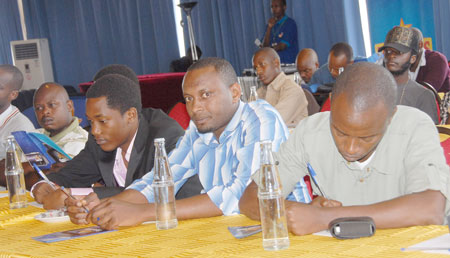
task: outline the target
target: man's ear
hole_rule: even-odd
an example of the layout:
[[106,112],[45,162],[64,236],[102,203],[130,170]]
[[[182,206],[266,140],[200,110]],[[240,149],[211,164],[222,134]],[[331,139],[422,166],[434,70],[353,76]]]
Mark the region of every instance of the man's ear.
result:
[[126,118],[128,123],[132,123],[136,121],[138,118],[138,113],[136,108],[135,107],[131,107],[130,109],[126,111],[125,116],[126,114]]
[[18,90],[14,90],[10,92],[9,96],[9,100],[10,102],[14,100],[18,97],[19,92]]
[[239,102],[240,101],[241,93],[241,88],[239,84],[237,83],[235,83],[230,86],[230,90],[232,95],[233,103]]
[[274,58],[273,61],[273,62],[275,65],[275,67],[280,67],[280,60],[278,58]]
[[67,100],[66,104],[69,111],[71,112],[72,116],[74,116],[74,106],[73,101],[69,99],[70,100]]
[[417,55],[411,55],[410,59],[410,63],[413,64],[415,63],[417,59]]

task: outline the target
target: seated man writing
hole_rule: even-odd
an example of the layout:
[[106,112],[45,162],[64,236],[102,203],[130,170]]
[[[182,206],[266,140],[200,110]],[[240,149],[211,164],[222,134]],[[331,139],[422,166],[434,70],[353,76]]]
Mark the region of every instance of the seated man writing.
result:
[[302,89],[302,88],[289,78],[281,71],[280,60],[279,56],[275,50],[271,48],[264,48],[257,50],[253,57],[253,66],[257,74],[259,79],[263,82],[264,86],[260,87],[257,91],[259,97],[266,100],[270,104],[275,107],[280,114],[287,125],[294,127],[304,118],[308,116],[308,112],[307,108],[308,102]]
[[[229,62],[219,58],[206,58],[198,61],[188,69],[183,82],[183,92],[187,109],[192,121],[184,136],[179,141],[176,148],[168,155],[175,184],[175,191],[179,190],[191,176],[198,175],[203,191],[198,195],[176,201],[176,210],[178,219],[186,219],[235,214],[239,212],[238,202],[250,179],[251,174],[259,168],[260,151],[259,142],[263,140],[272,140],[274,150],[288,137],[288,130],[277,111],[265,101],[260,100],[247,104],[240,101],[241,91],[235,72]],[[145,221],[155,220],[154,192],[152,188],[153,170],[140,179],[136,181],[123,192],[110,198],[99,201],[95,194],[91,194],[81,201],[67,199],[68,209],[72,222],[79,224],[93,222],[107,229],[140,224]],[[89,214],[85,213],[82,204],[86,205],[90,210]]]
[[[96,192],[100,198],[111,196],[120,192],[134,180],[140,178],[153,167],[154,153],[154,138],[164,137],[167,143],[166,148],[168,152],[174,147],[178,138],[185,133],[177,122],[170,118],[160,110],[150,109],[142,109],[140,90],[136,83],[123,76],[111,73],[100,78],[87,91],[86,114],[91,123],[91,132],[85,147],[79,154],[57,173],[48,174],[48,178],[57,185],[63,186],[74,195],[86,195],[92,192]],[[37,202],[43,203],[45,209],[54,209],[63,206],[66,195],[59,189],[55,191],[48,183],[40,183],[34,186],[33,193]],[[90,187],[100,181],[105,187]]]
[[[317,181],[321,190],[329,199],[318,197],[313,201],[313,205],[287,201],[286,211],[289,229],[295,234],[300,235],[313,233],[326,229],[331,220],[341,217],[369,216],[373,218],[378,228],[393,228],[417,225],[440,224],[444,223],[444,214],[449,212],[449,203],[448,199],[450,191],[449,172],[434,124],[428,115],[417,109],[405,106],[396,106],[396,83],[390,72],[378,65],[362,62],[350,66],[338,77],[331,102],[331,112],[318,113],[302,121],[291,136],[274,155],[279,162],[279,173],[285,197],[292,190],[296,182],[307,174],[307,165],[311,166],[317,174]],[[260,175],[256,172],[251,179],[255,180],[247,188],[240,201],[240,211],[252,219],[259,219],[259,214],[256,179]],[[313,186],[315,194],[319,192],[317,187]]]
[[341,70],[345,69],[349,65],[350,65],[354,62],[353,57],[353,51],[352,47],[348,44],[344,42],[340,42],[333,45],[329,52],[328,58],[328,62],[323,65],[317,70],[314,73],[307,86],[311,86],[316,84],[321,85],[331,85],[335,83],[336,79],[339,75]]

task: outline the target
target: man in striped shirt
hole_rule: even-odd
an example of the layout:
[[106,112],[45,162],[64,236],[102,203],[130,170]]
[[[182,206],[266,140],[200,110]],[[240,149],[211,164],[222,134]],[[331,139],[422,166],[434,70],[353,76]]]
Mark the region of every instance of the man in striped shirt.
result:
[[[259,169],[260,148],[259,142],[263,140],[272,140],[274,151],[288,138],[288,131],[279,113],[265,101],[261,100],[247,104],[240,101],[241,91],[235,72],[228,62],[219,58],[207,58],[199,61],[190,67],[183,81],[183,92],[188,112],[191,118],[191,123],[185,134],[179,141],[176,148],[168,155],[177,192],[190,180],[197,175],[203,189],[198,195],[176,201],[177,219],[187,219],[235,214],[239,213],[238,202],[250,179],[251,174]],[[90,195],[81,201],[67,200],[68,208],[72,222],[79,224],[92,222],[108,229],[139,224],[145,221],[155,220],[154,194],[152,189],[153,171],[149,171],[142,179],[136,181],[123,192],[113,197],[99,201],[95,195]],[[80,204],[86,205],[90,211],[88,215],[84,212]]]

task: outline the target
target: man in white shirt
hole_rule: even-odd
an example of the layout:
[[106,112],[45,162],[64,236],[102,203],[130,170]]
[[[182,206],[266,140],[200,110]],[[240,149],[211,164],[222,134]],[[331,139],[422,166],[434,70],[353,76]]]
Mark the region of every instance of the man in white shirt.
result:
[[11,105],[11,102],[16,99],[23,83],[23,76],[19,69],[11,65],[5,64],[0,66],[0,143],[1,141],[0,150],[0,160],[5,159],[5,138],[13,132],[22,130],[25,131],[33,131],[34,127],[30,120],[21,113],[17,107]]

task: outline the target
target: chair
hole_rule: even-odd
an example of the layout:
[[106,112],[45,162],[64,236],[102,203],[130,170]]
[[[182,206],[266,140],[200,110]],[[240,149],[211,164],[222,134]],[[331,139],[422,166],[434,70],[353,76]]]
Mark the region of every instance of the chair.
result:
[[[185,73],[161,73],[159,74],[139,75],[138,78],[140,86],[141,94],[142,107],[145,108],[149,107],[162,109],[165,113],[178,102],[183,101],[182,87],[182,83]],[[88,89],[92,84],[94,82],[87,82],[79,84],[79,88],[82,93],[86,93]]]
[[443,149],[447,164],[449,164],[450,166],[450,126],[446,125],[448,126],[442,125],[444,126],[437,126],[438,131],[440,135],[440,142],[441,146]]
[[189,125],[190,121],[190,118],[186,109],[186,105],[184,103],[180,102],[178,102],[170,111],[168,114],[168,115],[179,123],[182,128],[186,130],[186,129]]
[[440,123],[441,119],[440,112],[441,98],[439,94],[434,87],[432,87],[429,83],[422,81],[421,82],[417,82],[427,89],[430,89],[428,90],[432,91],[436,101],[437,107],[438,122]]
[[329,96],[326,101],[323,104],[321,108],[320,112],[330,111],[331,109],[331,100]]
[[320,107],[311,92],[306,89],[302,88],[306,97],[306,98],[308,102],[307,108],[308,110],[308,114],[309,116],[319,112],[320,111]]

